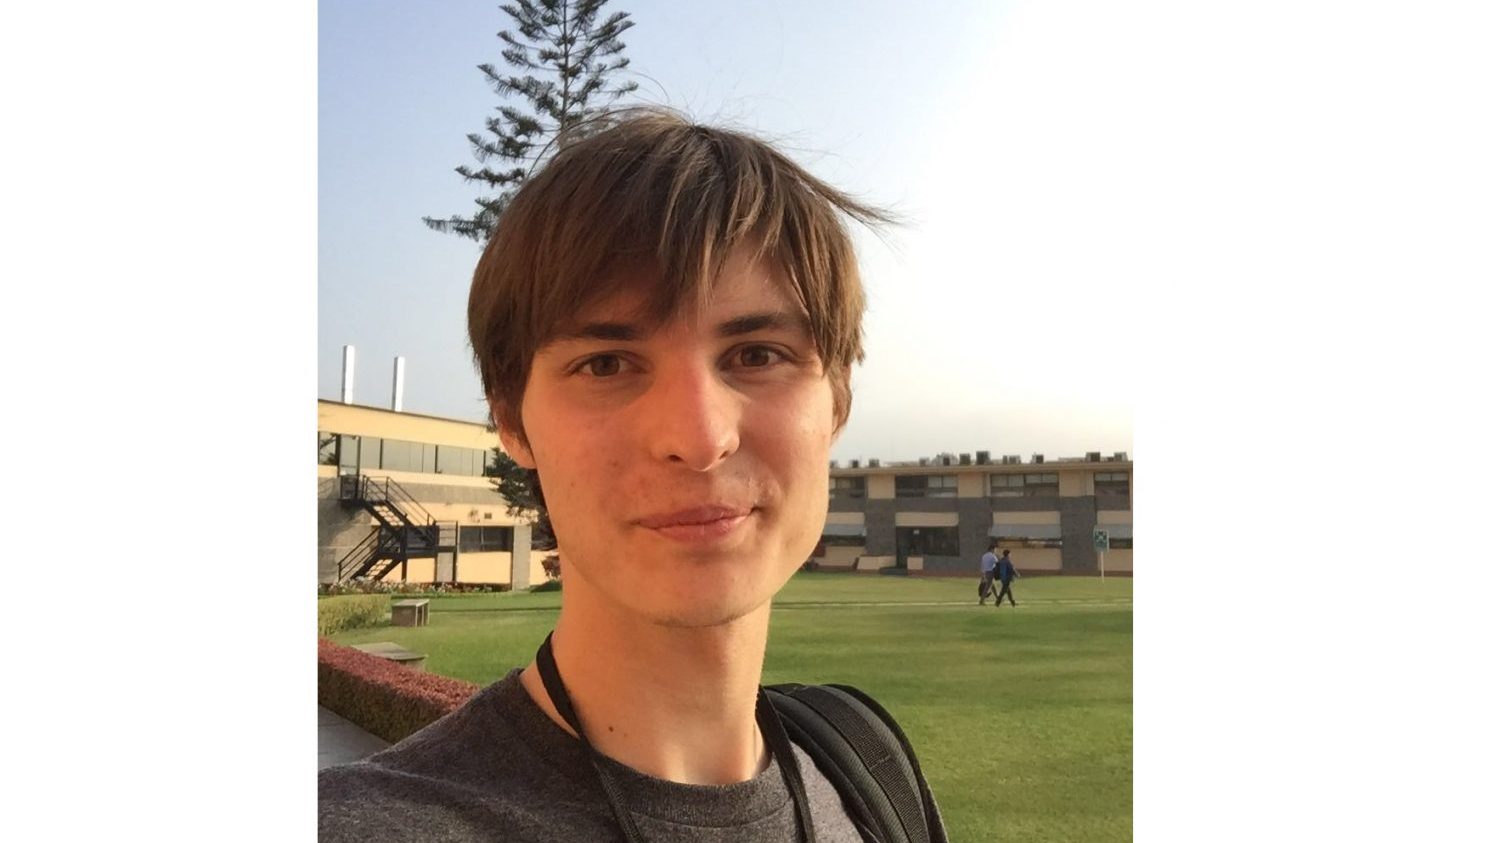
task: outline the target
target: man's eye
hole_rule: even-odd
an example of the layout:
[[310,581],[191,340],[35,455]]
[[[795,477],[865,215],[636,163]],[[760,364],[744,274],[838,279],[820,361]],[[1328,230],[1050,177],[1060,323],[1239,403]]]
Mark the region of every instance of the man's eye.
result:
[[609,377],[619,373],[621,362],[619,357],[615,355],[598,355],[585,362],[584,367],[591,376],[598,377]]
[[748,346],[735,353],[736,363],[741,366],[748,368],[756,368],[768,366],[777,361],[778,353],[774,350],[765,346]]

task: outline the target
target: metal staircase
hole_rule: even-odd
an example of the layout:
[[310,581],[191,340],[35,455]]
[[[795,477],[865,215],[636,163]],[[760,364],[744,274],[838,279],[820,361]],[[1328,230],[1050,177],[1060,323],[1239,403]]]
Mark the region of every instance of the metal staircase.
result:
[[373,478],[357,473],[339,476],[339,501],[348,509],[361,509],[374,517],[376,523],[369,535],[340,559],[337,568],[338,582],[356,578],[382,579],[399,566],[403,568],[408,560],[416,558],[437,558],[440,553],[455,552],[457,543],[457,522],[438,522],[401,486],[389,478]]

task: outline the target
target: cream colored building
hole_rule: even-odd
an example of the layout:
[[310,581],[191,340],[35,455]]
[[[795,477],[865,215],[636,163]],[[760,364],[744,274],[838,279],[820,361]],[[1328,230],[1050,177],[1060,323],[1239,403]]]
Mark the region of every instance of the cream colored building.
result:
[[[491,450],[498,444],[498,437],[481,424],[410,413],[318,400],[318,487],[319,583],[348,578],[370,554],[354,553],[384,535],[394,539],[400,531],[381,521],[382,498],[413,523],[435,525],[441,538],[434,547],[424,548],[391,566],[384,579],[424,582],[485,583],[523,588],[546,580],[540,563],[546,553],[532,550],[530,524],[507,513],[506,502],[485,474]],[[362,502],[354,498],[355,479],[370,492]],[[386,564],[376,564],[366,575],[377,573]]]

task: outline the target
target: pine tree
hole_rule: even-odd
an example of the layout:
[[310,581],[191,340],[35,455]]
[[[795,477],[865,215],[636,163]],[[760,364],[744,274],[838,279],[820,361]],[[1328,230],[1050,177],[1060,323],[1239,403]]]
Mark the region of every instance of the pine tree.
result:
[[507,30],[497,33],[506,46],[501,53],[506,63],[526,75],[502,75],[491,63],[478,66],[499,97],[522,96],[531,112],[501,104],[486,122],[486,134],[474,133],[467,136],[481,169],[460,166],[454,169],[467,181],[482,183],[494,193],[475,199],[478,209],[471,217],[454,215],[446,219],[424,217],[423,222],[436,231],[456,233],[482,243],[487,242],[500,215],[522,184],[560,144],[598,130],[610,104],[639,87],[630,80],[611,87],[611,76],[627,67],[630,60],[620,55],[625,46],[618,36],[634,25],[626,12],[616,12],[600,23],[596,18],[608,0],[520,0],[499,7],[515,21],[516,33]]
[[495,489],[507,501],[507,511],[511,516],[531,521],[533,544],[553,551],[544,558],[542,565],[549,577],[555,579],[558,575],[555,539],[552,534],[550,520],[540,511],[535,472],[521,466],[496,446],[491,451],[486,473]]

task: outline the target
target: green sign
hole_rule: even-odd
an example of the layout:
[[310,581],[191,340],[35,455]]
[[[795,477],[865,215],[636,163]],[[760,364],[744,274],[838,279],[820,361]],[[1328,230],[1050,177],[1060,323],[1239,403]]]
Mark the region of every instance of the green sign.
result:
[[1101,553],[1107,551],[1109,544],[1109,536],[1107,531],[1101,528],[1096,528],[1093,532],[1093,543],[1096,550]]

